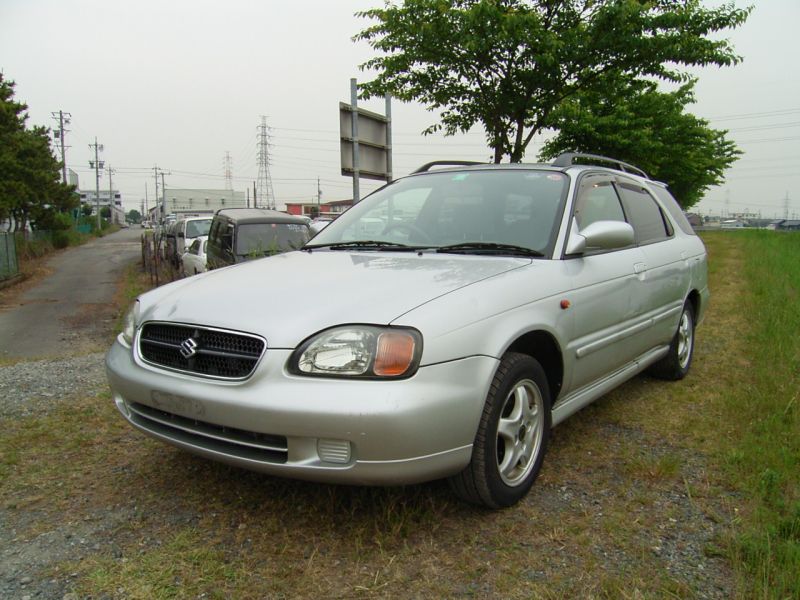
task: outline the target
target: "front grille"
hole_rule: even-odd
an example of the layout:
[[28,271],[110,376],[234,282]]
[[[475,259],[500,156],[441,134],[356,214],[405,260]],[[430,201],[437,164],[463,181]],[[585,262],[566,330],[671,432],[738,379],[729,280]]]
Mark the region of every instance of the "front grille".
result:
[[203,376],[228,379],[244,379],[252,373],[263,353],[266,345],[263,339],[250,335],[240,333],[200,327],[162,323],[148,323],[143,326],[139,339],[139,353],[146,362],[157,366]]
[[137,425],[148,431],[173,440],[226,455],[258,462],[286,463],[288,452],[287,440],[285,436],[266,434],[221,426],[177,415],[137,403],[128,404],[131,414],[131,420]]

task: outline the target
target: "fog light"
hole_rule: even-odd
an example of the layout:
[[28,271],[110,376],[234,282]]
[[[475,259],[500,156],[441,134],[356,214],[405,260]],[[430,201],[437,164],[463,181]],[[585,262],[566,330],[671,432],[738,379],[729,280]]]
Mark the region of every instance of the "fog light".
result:
[[322,461],[339,464],[345,464],[349,462],[351,457],[351,449],[350,442],[343,440],[319,439],[317,442],[317,453]]

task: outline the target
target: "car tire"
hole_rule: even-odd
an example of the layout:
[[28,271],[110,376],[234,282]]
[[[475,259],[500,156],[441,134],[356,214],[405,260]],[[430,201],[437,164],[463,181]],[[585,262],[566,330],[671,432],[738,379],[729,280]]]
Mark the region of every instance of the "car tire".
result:
[[527,494],[540,470],[550,437],[551,419],[549,386],[543,369],[535,359],[523,354],[507,353],[502,359],[491,384],[474,441],[471,462],[462,472],[451,477],[449,482],[456,495],[468,502],[492,508],[503,508],[515,504]]
[[687,300],[683,308],[679,323],[678,328],[671,342],[667,355],[651,366],[648,372],[655,377],[666,380],[679,380],[684,378],[689,372],[694,352],[695,315],[692,303]]

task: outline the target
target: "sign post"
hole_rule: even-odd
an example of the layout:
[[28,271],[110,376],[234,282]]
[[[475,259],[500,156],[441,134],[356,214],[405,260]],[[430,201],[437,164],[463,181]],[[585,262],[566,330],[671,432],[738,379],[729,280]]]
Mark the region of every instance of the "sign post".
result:
[[340,139],[341,175],[353,177],[353,203],[360,201],[360,178],[374,179],[388,182],[392,180],[392,161],[390,96],[386,97],[386,116],[359,108],[357,104],[357,83],[355,77],[351,81],[351,104],[340,103]]

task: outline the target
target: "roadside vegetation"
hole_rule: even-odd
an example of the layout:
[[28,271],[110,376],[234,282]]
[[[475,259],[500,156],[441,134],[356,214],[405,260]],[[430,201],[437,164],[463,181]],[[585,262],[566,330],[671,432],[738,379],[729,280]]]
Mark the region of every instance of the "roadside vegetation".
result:
[[730,482],[739,490],[744,501],[737,517],[732,554],[739,571],[740,585],[751,597],[800,598],[800,397],[800,267],[800,235],[748,230],[739,234],[745,257],[742,275],[748,283],[748,293],[738,301],[738,311],[748,316],[746,329],[741,331],[746,350],[739,362],[741,373],[740,383],[722,406],[721,422],[729,432],[727,453],[723,458],[723,464]]
[[[711,263],[712,304],[698,335],[693,371],[683,382],[667,383],[639,376],[557,427],[547,462],[529,497],[512,509],[490,512],[459,504],[443,482],[400,488],[361,488],[312,484],[263,476],[197,458],[137,433],[119,417],[110,398],[77,398],[35,418],[0,420],[0,508],[19,545],[36,546],[45,535],[69,535],[70,550],[57,554],[42,577],[64,579],[79,597],[134,598],[397,597],[610,598],[800,598],[800,433],[798,426],[799,355],[797,297],[800,286],[800,235],[753,232],[705,233]],[[120,308],[149,284],[148,276],[131,269],[119,297]]]

